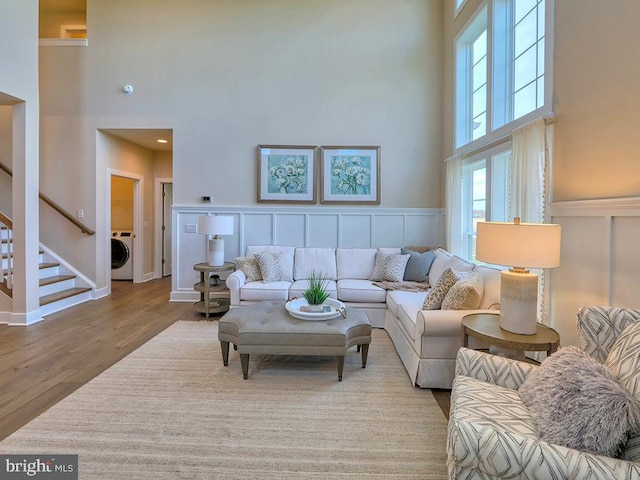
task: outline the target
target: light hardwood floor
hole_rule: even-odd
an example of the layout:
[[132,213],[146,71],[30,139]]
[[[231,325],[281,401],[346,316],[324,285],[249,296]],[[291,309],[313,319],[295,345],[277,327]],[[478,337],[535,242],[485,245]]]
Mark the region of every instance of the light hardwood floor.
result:
[[[44,321],[27,327],[11,327],[0,324],[0,441],[149,340],[178,320],[205,320],[204,315],[195,312],[191,303],[169,302],[171,279],[168,277],[140,284],[122,281],[112,281],[112,294],[102,299],[86,303],[46,317]],[[448,418],[450,391],[434,391],[434,396]],[[212,316],[211,321],[220,317]]]

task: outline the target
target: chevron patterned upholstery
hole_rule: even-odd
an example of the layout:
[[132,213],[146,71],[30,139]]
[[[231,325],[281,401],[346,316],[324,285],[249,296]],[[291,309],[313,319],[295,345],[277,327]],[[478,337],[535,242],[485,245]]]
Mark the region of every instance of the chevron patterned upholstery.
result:
[[[456,364],[456,378],[453,384],[447,446],[447,466],[450,479],[528,479],[533,480],[556,479],[583,479],[598,480],[621,479],[640,479],[640,433],[629,439],[621,459],[591,454],[544,442],[538,438],[528,410],[521,400],[517,390],[527,377],[537,366],[468,349],[462,348],[458,353]],[[634,361],[633,368],[640,376],[640,359],[637,348],[631,356],[620,353],[629,347],[636,333],[627,331],[617,343],[616,338],[627,326],[640,321],[640,310],[611,307],[590,307],[580,308],[578,315],[578,335],[580,348],[602,363],[612,364],[623,361],[625,370],[630,361]],[[624,381],[631,382],[627,375]],[[613,348],[612,355],[606,360]]]

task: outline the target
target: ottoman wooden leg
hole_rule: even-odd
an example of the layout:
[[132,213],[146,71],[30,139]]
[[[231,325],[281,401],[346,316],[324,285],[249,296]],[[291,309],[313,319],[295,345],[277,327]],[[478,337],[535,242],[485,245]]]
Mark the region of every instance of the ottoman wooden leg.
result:
[[244,379],[248,379],[248,374],[249,358],[249,354],[240,354],[241,366],[242,366],[243,376]]
[[339,381],[342,381],[343,374],[344,360],[344,356],[338,356],[337,359],[337,368]]
[[224,366],[228,366],[229,345],[229,342],[222,341],[220,342],[221,346],[221,347],[223,363]]
[[367,357],[368,355],[369,344],[363,344],[361,345],[362,349],[362,368],[366,368]]

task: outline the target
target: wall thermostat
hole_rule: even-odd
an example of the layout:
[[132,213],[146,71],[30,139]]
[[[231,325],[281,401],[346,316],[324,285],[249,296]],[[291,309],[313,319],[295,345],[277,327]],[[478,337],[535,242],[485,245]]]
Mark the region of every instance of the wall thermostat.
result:
[[132,85],[128,84],[127,84],[123,86],[123,92],[127,94],[131,94],[133,91],[134,90]]

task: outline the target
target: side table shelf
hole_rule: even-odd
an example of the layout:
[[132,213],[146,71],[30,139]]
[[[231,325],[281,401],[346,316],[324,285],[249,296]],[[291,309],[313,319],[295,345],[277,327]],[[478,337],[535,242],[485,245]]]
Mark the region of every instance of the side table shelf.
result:
[[200,293],[200,300],[194,304],[194,308],[197,312],[204,313],[207,318],[213,313],[222,313],[228,311],[230,302],[230,293],[223,280],[217,285],[211,285],[211,274],[232,273],[236,267],[234,263],[230,262],[226,262],[220,266],[211,266],[206,263],[200,263],[193,266],[194,270],[200,272],[200,282],[194,284],[194,290]]

